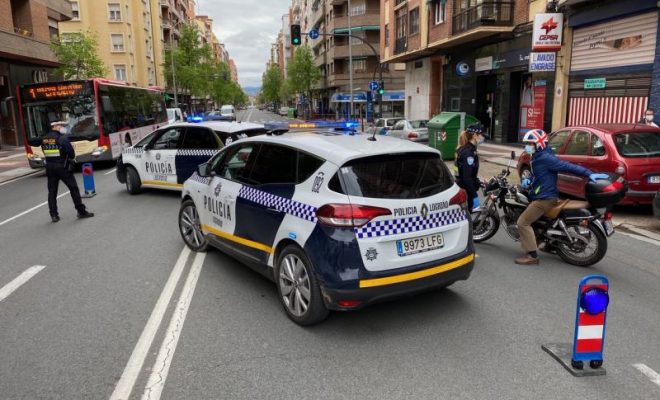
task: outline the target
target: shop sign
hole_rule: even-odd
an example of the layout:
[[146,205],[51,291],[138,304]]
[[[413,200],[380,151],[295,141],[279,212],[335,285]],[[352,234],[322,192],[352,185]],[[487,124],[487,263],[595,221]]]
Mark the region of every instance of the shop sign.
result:
[[461,77],[463,77],[469,75],[470,71],[470,66],[467,62],[463,61],[456,63],[456,74]]
[[584,80],[584,89],[602,89],[606,87],[606,78],[590,78]]
[[494,57],[490,56],[489,57],[477,58],[475,61],[475,71],[478,72],[483,71],[487,71],[493,69],[493,58]]
[[543,129],[543,125],[545,114],[545,102],[547,85],[547,81],[543,80],[539,80],[533,81],[532,76],[530,74],[522,84],[520,110],[519,139],[529,130],[534,129]]
[[527,65],[528,65],[529,61],[529,49],[524,50],[517,50],[504,53],[498,55],[493,61],[493,69],[497,69]]
[[635,65],[654,64],[656,44],[656,34],[658,27],[658,12],[652,12],[626,18],[622,18],[574,30],[571,64],[571,71],[617,67]]
[[558,51],[561,49],[563,22],[563,13],[543,13],[541,14],[536,14],[534,21],[533,30],[532,51]]
[[556,53],[552,52],[546,52],[542,53],[530,53],[529,68],[529,72],[536,72],[555,71]]

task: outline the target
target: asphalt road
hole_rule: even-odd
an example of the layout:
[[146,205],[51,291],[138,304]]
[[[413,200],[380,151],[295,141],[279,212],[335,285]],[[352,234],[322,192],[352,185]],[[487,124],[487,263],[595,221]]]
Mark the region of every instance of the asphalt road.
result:
[[247,108],[249,109],[238,111],[237,114],[237,121],[248,122],[263,124],[289,121],[293,121],[290,118],[284,117],[272,112],[264,110],[260,110],[257,108]]
[[[46,200],[46,182],[42,176],[30,176],[0,187],[0,399],[98,399],[119,398],[127,387],[134,398],[193,399],[414,399],[580,399],[660,399],[660,386],[633,366],[641,363],[660,373],[660,246],[618,234],[611,238],[606,258],[589,270],[566,265],[556,256],[542,254],[541,266],[522,267],[512,263],[520,248],[500,231],[489,243],[477,245],[478,256],[472,277],[447,289],[381,304],[357,312],[333,313],[323,324],[303,329],[288,320],[278,302],[274,284],[216,250],[200,256],[186,253],[177,229],[178,193],[152,190],[130,197],[109,168],[96,172],[97,196],[84,201],[97,217],[78,221],[69,195],[59,198],[61,223],[51,224],[46,206],[37,207]],[[574,378],[541,349],[541,344],[572,341],[577,281],[588,273],[603,273],[612,281],[605,358],[606,377]],[[6,296],[7,288],[19,276],[32,278]],[[252,112],[252,121],[269,114]]]

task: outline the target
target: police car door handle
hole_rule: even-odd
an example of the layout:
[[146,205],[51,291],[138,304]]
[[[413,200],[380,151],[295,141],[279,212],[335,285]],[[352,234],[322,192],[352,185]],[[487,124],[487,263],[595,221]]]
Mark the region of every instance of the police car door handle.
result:
[[267,208],[267,211],[273,213],[280,213],[281,211],[277,209],[273,208]]

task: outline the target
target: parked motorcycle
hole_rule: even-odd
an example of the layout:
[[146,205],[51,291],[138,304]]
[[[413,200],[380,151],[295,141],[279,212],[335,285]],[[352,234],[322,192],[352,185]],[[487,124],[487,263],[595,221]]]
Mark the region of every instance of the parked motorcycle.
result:
[[[605,256],[607,249],[607,238],[614,233],[612,214],[609,209],[624,197],[628,184],[620,177],[612,174],[608,180],[588,184],[586,192],[588,201],[560,200],[557,205],[532,225],[538,242],[548,249],[553,249],[565,262],[582,267],[588,267],[598,262]],[[484,199],[481,207],[472,214],[473,236],[475,242],[483,242],[495,235],[501,225],[509,236],[517,242],[520,238],[516,221],[529,204],[528,192],[519,185],[510,184],[507,179],[510,174],[511,163],[515,158],[515,152],[512,151],[510,164],[501,173],[482,184]]]

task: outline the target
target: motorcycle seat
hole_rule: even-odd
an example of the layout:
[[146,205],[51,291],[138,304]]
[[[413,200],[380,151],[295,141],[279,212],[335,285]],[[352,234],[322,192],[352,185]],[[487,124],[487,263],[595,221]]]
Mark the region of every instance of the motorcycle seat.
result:
[[565,199],[559,200],[555,206],[547,211],[544,216],[550,219],[556,219],[562,211],[567,210],[574,210],[587,208],[589,207],[589,203],[585,201]]

